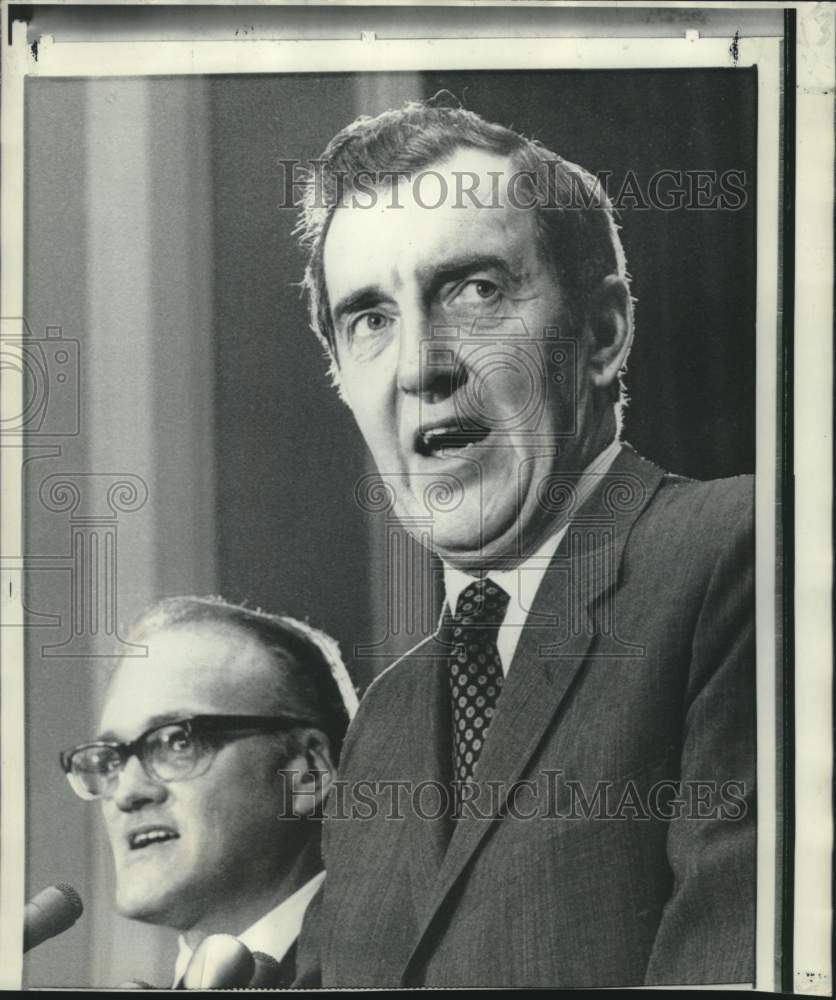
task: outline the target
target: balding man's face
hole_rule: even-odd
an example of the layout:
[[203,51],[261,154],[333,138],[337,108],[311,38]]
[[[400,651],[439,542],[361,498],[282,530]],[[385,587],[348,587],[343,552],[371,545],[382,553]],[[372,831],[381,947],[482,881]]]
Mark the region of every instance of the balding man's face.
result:
[[[183,929],[198,925],[213,911],[262,894],[288,863],[283,853],[281,817],[290,812],[280,736],[256,734],[222,744],[205,772],[182,781],[162,782],[147,775],[136,756],[132,756],[121,771],[114,797],[103,800],[102,809],[115,862],[117,907],[125,916]],[[267,651],[241,632],[198,624],[161,630],[147,638],[148,658],[125,659],[118,667],[108,691],[101,724],[102,737],[129,742],[160,722],[195,715],[281,715],[276,693],[276,667]]]
[[550,474],[558,468],[571,471],[585,430],[578,423],[574,351],[580,346],[558,339],[570,335],[566,300],[549,265],[539,251],[533,210],[513,207],[505,198],[485,208],[457,195],[461,175],[477,176],[476,197],[484,204],[494,189],[504,193],[513,167],[507,158],[464,148],[447,161],[433,165],[443,182],[427,173],[418,188],[411,180],[399,185],[397,208],[389,190],[381,189],[374,208],[344,206],[336,209],[324,246],[324,272],[333,321],[342,389],[384,479],[393,488],[401,514],[432,518],[433,546],[448,561],[464,565],[518,552],[521,541],[534,541],[551,517],[542,497]]

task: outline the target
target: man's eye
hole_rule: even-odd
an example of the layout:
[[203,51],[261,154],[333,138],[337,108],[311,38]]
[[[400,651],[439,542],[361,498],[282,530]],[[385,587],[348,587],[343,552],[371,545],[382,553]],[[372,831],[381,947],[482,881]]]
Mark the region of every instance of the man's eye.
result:
[[493,297],[498,291],[497,286],[489,281],[481,280],[474,283],[476,294],[481,298],[487,299]]
[[494,283],[486,279],[479,279],[466,282],[462,287],[458,297],[460,301],[478,303],[495,301],[499,294],[498,286]]
[[121,765],[121,761],[117,754],[111,754],[107,755],[103,755],[97,762],[100,770],[104,773],[112,773],[118,771]]
[[380,313],[366,313],[354,320],[351,325],[352,336],[359,337],[371,336],[379,333],[386,328],[389,319],[384,315]]
[[109,748],[98,748],[77,756],[75,763],[79,769],[93,771],[104,774],[117,772],[121,766],[121,761],[118,753]]
[[182,728],[165,733],[162,740],[167,750],[174,752],[185,752],[191,749],[192,745],[192,739],[190,733]]

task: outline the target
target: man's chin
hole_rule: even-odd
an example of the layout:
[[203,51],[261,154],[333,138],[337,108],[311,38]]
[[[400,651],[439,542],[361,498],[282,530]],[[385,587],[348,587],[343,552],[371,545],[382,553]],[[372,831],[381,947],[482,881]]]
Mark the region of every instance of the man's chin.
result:
[[438,556],[444,563],[466,571],[496,568],[512,568],[537,549],[548,529],[550,519],[543,516],[543,511],[528,498],[521,510],[515,497],[506,496],[465,497],[462,502],[445,510],[440,501],[431,512],[413,500],[410,504],[398,505],[396,509],[402,524],[420,544]]
[[155,924],[163,922],[164,908],[151,901],[130,899],[125,901],[117,897],[115,906],[118,913],[123,917],[137,921]]
[[175,893],[149,894],[146,886],[144,891],[138,888],[134,891],[130,890],[116,891],[115,906],[119,914],[127,918],[145,923],[175,927],[182,925],[184,916],[177,913],[174,899]]
[[459,534],[453,533],[435,534],[433,540],[434,552],[447,564],[465,571],[474,571],[495,568],[510,568],[522,558],[520,549],[521,541],[519,526],[513,517],[509,523],[483,533]]
[[481,532],[467,529],[469,525],[457,530],[454,525],[450,525],[451,530],[438,530],[438,526],[434,525],[432,544],[434,552],[447,564],[465,571],[513,569],[536,551],[554,528],[554,519],[538,515],[540,511],[524,510],[520,512],[514,508],[504,520],[496,516],[485,522]]

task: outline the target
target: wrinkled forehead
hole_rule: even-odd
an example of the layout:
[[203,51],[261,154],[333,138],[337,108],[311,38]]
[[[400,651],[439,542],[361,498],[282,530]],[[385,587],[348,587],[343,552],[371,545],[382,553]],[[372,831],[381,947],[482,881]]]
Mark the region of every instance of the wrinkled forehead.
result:
[[100,732],[113,734],[122,739],[133,739],[163,716],[201,714],[267,714],[277,709],[276,665],[272,654],[253,638],[237,628],[212,623],[167,627],[143,638],[142,643],[147,649],[147,655],[126,657],[119,662],[109,681],[102,712]]
[[492,206],[497,207],[517,203],[513,195],[525,172],[520,170],[511,154],[498,153],[479,148],[462,145],[447,154],[429,160],[424,164],[407,169],[397,165],[390,166],[383,161],[375,168],[357,169],[355,173],[336,173],[340,181],[337,191],[331,193],[340,204],[390,204],[409,206],[433,212],[446,206],[466,207]]
[[411,275],[431,268],[434,263],[475,253],[513,256],[536,256],[536,216],[525,188],[526,177],[516,169],[511,157],[463,147],[449,156],[396,181],[388,178],[380,185],[346,189],[333,215],[325,241],[323,259],[326,284],[332,305],[341,295],[352,290],[352,286],[381,281],[396,285]]

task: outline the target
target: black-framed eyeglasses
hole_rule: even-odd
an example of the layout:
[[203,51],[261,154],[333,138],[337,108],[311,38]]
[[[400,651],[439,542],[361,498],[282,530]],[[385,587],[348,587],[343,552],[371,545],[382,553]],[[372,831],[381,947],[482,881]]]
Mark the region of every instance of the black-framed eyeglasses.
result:
[[60,763],[73,790],[83,799],[90,800],[112,796],[117,786],[119,773],[131,756],[136,755],[147,775],[154,780],[166,783],[195,778],[205,773],[220,748],[230,741],[256,734],[285,731],[301,726],[316,725],[312,720],[287,716],[197,715],[174,720],[151,728],[131,742],[97,740],[60,753]]

